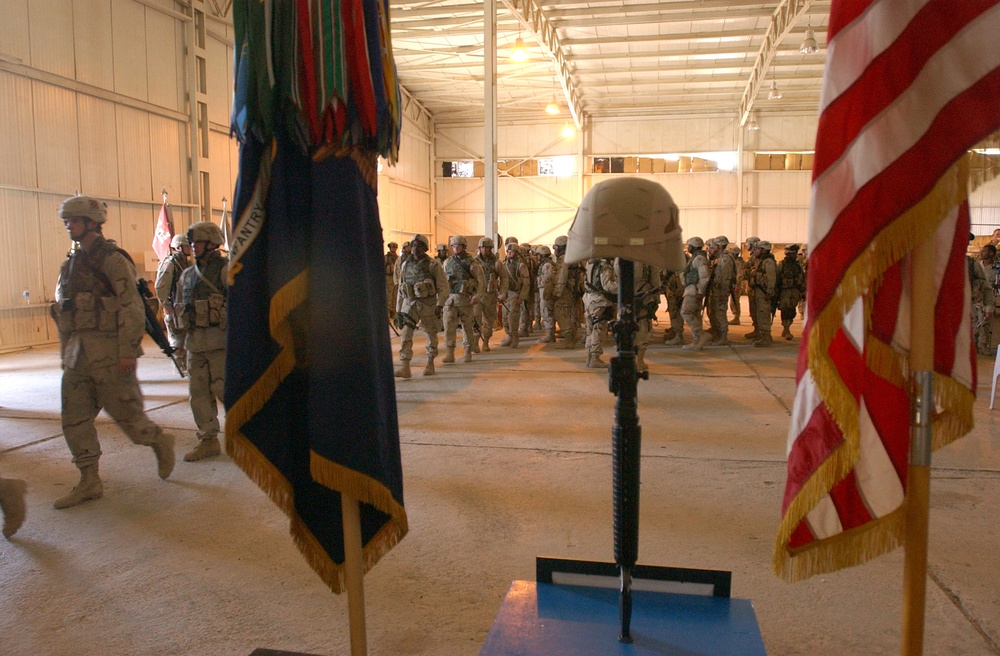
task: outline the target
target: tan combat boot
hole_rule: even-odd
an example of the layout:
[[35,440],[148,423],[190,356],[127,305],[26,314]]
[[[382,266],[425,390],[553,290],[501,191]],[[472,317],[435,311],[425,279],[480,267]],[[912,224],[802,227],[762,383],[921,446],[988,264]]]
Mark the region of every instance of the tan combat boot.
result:
[[539,343],[550,343],[555,341],[555,333],[554,329],[552,330],[547,330],[545,335],[539,340]]
[[760,339],[756,340],[753,345],[754,347],[763,348],[770,347],[773,345],[773,341],[772,337],[770,333],[762,333]]
[[400,367],[395,370],[394,375],[395,377],[409,379],[411,376],[410,364],[408,360],[401,362]]
[[426,365],[423,371],[423,376],[428,376],[435,375],[434,356],[428,356]]
[[670,346],[684,346],[684,341],[683,336],[680,332],[675,332],[674,336],[670,339],[666,339],[664,342],[665,345]]
[[470,348],[466,348],[464,352],[463,361],[464,363],[468,363],[472,362],[472,356],[473,352]]
[[792,340],[793,336],[790,330],[790,326],[783,326],[782,337],[788,340]]
[[515,348],[519,346],[519,333],[514,333],[511,340],[510,346],[511,348]]
[[24,480],[0,478],[0,509],[3,515],[3,527],[2,532],[5,538],[9,538],[14,535],[24,522],[26,514],[25,494],[26,484]]
[[752,340],[756,340],[760,338],[760,334],[756,329],[744,335],[745,339]]
[[502,347],[506,347],[511,346],[513,341],[513,337],[509,334],[501,340],[500,345]]
[[103,496],[103,484],[98,475],[98,464],[92,464],[80,469],[81,477],[80,482],[66,495],[55,500],[53,506],[57,509],[65,509],[93,499],[97,499]]
[[481,347],[483,352],[490,352],[491,348],[489,343],[489,339],[484,337],[483,339],[482,337],[482,345]]
[[474,335],[470,341],[470,347],[472,353],[480,353],[480,347],[479,342],[480,338],[479,335]]
[[592,354],[588,355],[587,368],[602,369],[607,369],[609,365],[604,361],[601,358],[600,354]]
[[168,478],[174,469],[175,463],[174,438],[170,434],[161,432],[159,440],[155,443],[150,445],[153,450],[157,460],[158,475],[162,479]]
[[221,454],[221,446],[217,437],[214,436],[206,439],[201,439],[196,447],[184,455],[184,460],[190,462],[196,461]]
[[455,347],[453,346],[451,347],[446,347],[446,352],[444,356],[442,361],[445,363],[455,363]]

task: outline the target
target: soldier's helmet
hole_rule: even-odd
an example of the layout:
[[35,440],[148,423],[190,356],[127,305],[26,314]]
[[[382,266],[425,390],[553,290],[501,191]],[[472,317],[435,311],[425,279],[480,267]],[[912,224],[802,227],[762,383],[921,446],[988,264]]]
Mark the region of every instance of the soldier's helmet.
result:
[[704,242],[702,238],[696,236],[688,239],[686,243],[688,247],[693,248],[704,248]]
[[398,248],[398,244],[395,242],[389,242],[387,245],[388,248]]
[[438,243],[436,246],[436,250],[440,252],[441,251],[447,251],[447,247],[442,243]]
[[218,225],[210,221],[201,221],[190,226],[188,230],[188,241],[193,244],[199,241],[207,241],[220,247],[224,242],[224,238]]
[[562,247],[566,247],[568,242],[567,236],[558,236],[554,241],[554,246]]
[[91,220],[99,224],[105,223],[107,219],[106,203],[91,197],[82,195],[77,195],[64,200],[59,209],[59,217],[63,220],[75,217],[83,217]]
[[494,243],[492,239],[488,237],[482,237],[478,243],[478,247],[482,248],[483,247],[488,247],[492,249],[494,247]]
[[766,251],[771,251],[773,245],[768,241],[759,241],[757,244],[757,248]]
[[180,234],[176,234],[172,239],[170,244],[172,248],[180,248],[183,246],[190,246],[189,240],[186,235]]
[[543,245],[539,245],[535,247],[535,253],[542,257],[546,257],[551,256],[551,251],[548,246]]
[[798,253],[801,247],[797,244],[791,244],[785,247],[785,252],[788,253]]
[[729,241],[727,237],[723,235],[717,237],[713,240],[716,245],[725,248],[729,245]]
[[[420,234],[415,234],[410,242],[411,246],[418,242],[423,244],[425,248],[429,249],[429,242],[428,238],[424,235]],[[439,248],[440,247],[444,246],[439,244]]]
[[601,182],[590,189],[581,202],[568,233],[569,237],[566,258],[568,263],[581,262],[593,258],[620,258],[645,263],[662,269],[683,270],[685,264],[679,219],[679,211],[671,196],[661,184],[648,180],[631,177],[623,177]]
[[761,241],[758,237],[754,236],[750,236],[752,237],[747,238],[746,242],[747,246],[751,249]]
[[510,236],[505,239],[505,246],[510,244],[519,245],[519,241],[517,237]]
[[461,235],[455,235],[450,237],[449,242],[449,246],[453,246],[458,245],[467,246],[467,241],[465,237]]

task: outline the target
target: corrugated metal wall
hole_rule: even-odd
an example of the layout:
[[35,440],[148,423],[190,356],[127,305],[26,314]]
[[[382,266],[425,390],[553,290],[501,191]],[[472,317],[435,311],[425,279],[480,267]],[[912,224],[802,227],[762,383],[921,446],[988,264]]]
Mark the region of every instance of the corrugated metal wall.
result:
[[[134,0],[0,0],[0,171],[0,349],[50,342],[56,338],[45,311],[70,242],[57,216],[58,205],[66,197],[79,191],[107,201],[109,218],[104,231],[134,257],[142,276],[152,273],[144,270],[164,187],[168,191],[176,230],[185,230],[192,217],[187,158],[186,70],[183,57],[186,26],[173,1],[141,2]],[[212,167],[218,189],[233,189],[232,148],[225,137],[231,81],[228,69],[232,49],[225,44],[227,27],[219,23],[215,30],[224,33],[216,46],[221,63],[217,80],[210,79],[221,107],[212,109],[221,118],[223,139]]]

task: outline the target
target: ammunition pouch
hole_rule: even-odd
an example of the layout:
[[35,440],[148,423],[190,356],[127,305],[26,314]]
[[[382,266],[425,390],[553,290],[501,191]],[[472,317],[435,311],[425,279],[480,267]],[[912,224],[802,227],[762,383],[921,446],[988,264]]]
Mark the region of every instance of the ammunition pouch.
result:
[[211,294],[205,299],[197,299],[193,301],[194,315],[193,324],[192,328],[201,328],[218,327],[225,328],[226,323],[225,298],[220,294]]
[[684,275],[684,281],[685,285],[697,285],[699,281],[699,276],[698,271],[692,267],[685,270]]
[[429,279],[426,279],[411,286],[407,284],[407,287],[412,289],[412,298],[421,299],[431,297],[435,295],[435,290],[433,281]]

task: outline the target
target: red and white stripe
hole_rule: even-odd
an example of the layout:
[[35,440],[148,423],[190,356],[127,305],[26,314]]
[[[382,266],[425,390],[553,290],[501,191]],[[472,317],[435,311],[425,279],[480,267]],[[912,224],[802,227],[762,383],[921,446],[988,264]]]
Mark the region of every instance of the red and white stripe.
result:
[[[793,579],[857,563],[899,544],[898,525],[885,522],[904,503],[907,473],[910,403],[905,380],[910,339],[909,251],[922,239],[934,237],[936,258],[935,289],[922,292],[935,295],[935,373],[947,391],[937,393],[936,425],[965,426],[972,418],[950,423],[939,420],[957,411],[959,397],[970,407],[975,384],[975,357],[971,339],[970,304],[965,259],[969,217],[955,163],[970,147],[1000,128],[1000,51],[994,44],[1000,29],[1000,0],[835,0],[831,8],[828,55],[817,138],[810,216],[807,314],[797,373],[798,384],[788,439],[788,473],[775,566]],[[950,208],[929,203],[914,210],[930,194],[949,199]],[[935,436],[936,445],[959,436]],[[836,542],[836,555],[823,554]],[[854,554],[844,541],[856,541]],[[803,555],[804,568],[793,562]]]

